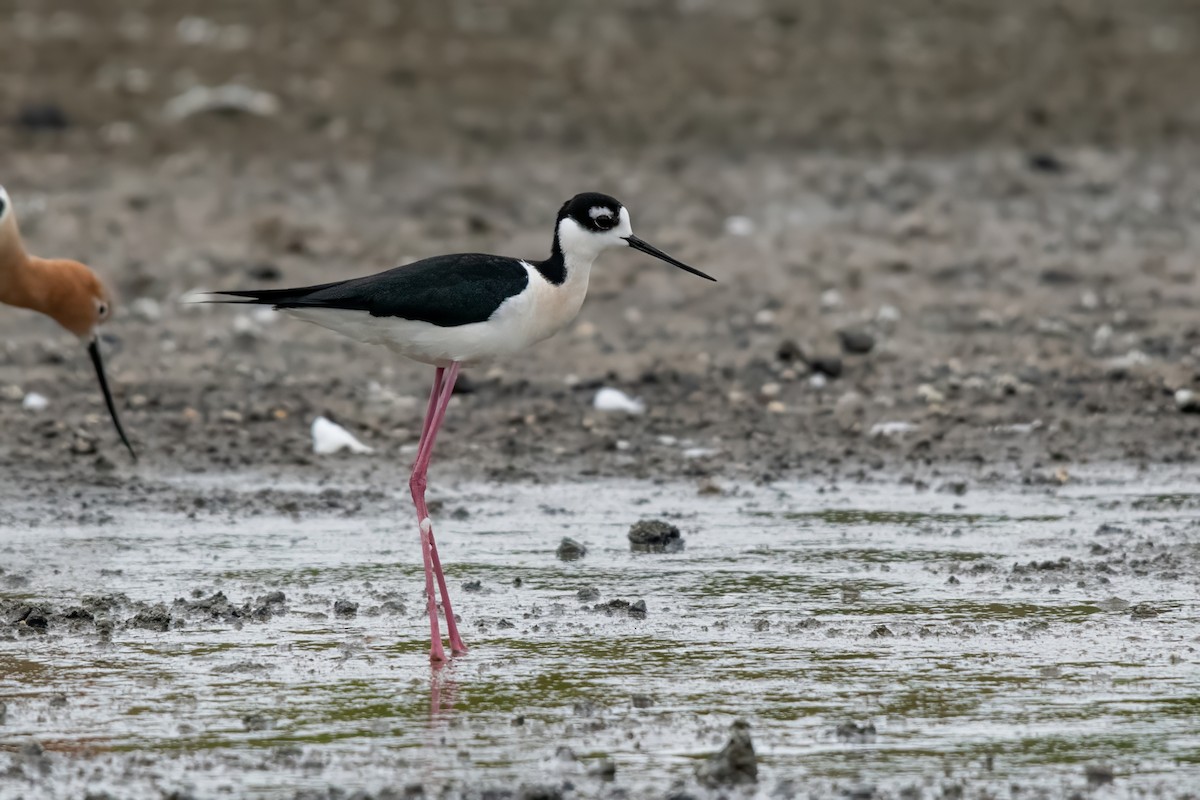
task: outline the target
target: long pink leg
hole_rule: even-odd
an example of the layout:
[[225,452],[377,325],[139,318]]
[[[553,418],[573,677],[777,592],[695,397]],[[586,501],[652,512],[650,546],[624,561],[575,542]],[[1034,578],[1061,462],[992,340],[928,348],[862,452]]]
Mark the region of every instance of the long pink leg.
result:
[[[434,594],[434,584],[429,531],[422,522],[427,516],[424,499],[425,475],[418,476],[418,466],[421,462],[421,456],[426,451],[429,432],[439,399],[443,378],[444,369],[438,366],[423,423],[422,433],[419,441],[417,458],[410,476],[410,488],[418,515],[421,547],[424,565],[428,614],[430,619],[431,633],[431,653],[430,657],[432,661],[445,661],[445,655],[441,640],[437,616],[436,600]],[[418,477],[420,488],[418,497]]]
[[438,368],[410,481],[410,486],[419,521],[426,576],[426,588],[431,628],[431,661],[445,660],[438,623],[433,581],[435,575],[442,599],[453,653],[465,653],[467,649],[458,631],[432,531],[432,525],[425,502],[425,492],[427,485],[427,471],[437,434],[443,422],[460,366],[457,362],[446,368]]

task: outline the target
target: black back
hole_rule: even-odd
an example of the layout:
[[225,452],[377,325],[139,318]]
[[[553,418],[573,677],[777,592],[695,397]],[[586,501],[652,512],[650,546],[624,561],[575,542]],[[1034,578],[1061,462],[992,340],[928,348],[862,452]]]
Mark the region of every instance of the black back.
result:
[[228,295],[250,298],[251,302],[270,304],[277,308],[325,308],[366,311],[375,317],[395,317],[449,327],[486,321],[506,299],[525,290],[529,275],[519,260],[487,254],[456,254],[429,258],[370,276],[327,284],[291,289],[223,292]]

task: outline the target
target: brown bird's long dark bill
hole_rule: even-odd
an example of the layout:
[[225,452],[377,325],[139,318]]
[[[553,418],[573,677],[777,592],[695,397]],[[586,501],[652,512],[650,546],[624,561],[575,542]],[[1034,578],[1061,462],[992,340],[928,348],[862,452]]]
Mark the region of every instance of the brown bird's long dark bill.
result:
[[119,436],[136,462],[137,456],[124,431],[118,416],[106,377],[97,337],[93,337],[88,347],[88,351],[95,368],[101,389],[107,406]]
[[631,235],[624,238],[630,247],[655,257],[679,268],[705,279],[716,282],[716,279],[692,267],[681,262],[655,247],[635,236]]

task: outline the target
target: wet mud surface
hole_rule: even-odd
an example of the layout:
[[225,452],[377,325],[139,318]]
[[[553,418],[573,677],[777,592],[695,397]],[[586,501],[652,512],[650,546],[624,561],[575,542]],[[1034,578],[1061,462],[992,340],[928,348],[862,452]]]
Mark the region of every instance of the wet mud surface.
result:
[[[1200,194],[1194,76],[1200,72],[1200,14],[1189,0],[1095,1],[602,2],[120,2],[0,0],[0,171],[33,252],[89,260],[119,294],[103,344],[120,413],[142,458],[131,464],[113,434],[83,349],[45,318],[0,308],[0,796],[416,796],[553,796],[1070,797],[1188,796],[1198,780],[1196,465],[1200,379]],[[432,464],[433,511],[472,655],[431,673],[422,636],[419,560],[406,487],[431,371],[272,313],[179,303],[193,289],[271,288],[364,275],[424,256],[465,250],[542,257],[559,203],[581,190],[609,191],[628,204],[637,234],[721,280],[715,286],[629,253],[601,257],[580,319],[521,359],[466,369]],[[376,452],[364,457],[315,457],[309,429],[317,414],[335,419]],[[258,93],[254,110],[179,115],[180,101],[229,83]],[[682,550],[631,554],[630,526],[657,519],[680,529]],[[616,388],[645,405],[641,415],[595,410],[598,390]]]
[[[28,797],[57,795],[326,797],[362,790],[373,796],[609,797],[738,792],[777,797],[988,797],[1017,790],[1022,796],[1188,797],[1200,778],[1197,523],[1200,501],[1186,472],[1135,477],[1110,471],[1070,487],[941,491],[891,483],[739,486],[698,494],[693,486],[599,482],[497,487],[463,482],[440,491],[435,529],[471,654],[431,670],[416,530],[401,492],[387,496],[388,513],[240,517],[121,511],[105,522],[8,526],[4,546],[0,752],[7,786]],[[629,529],[639,519],[664,519],[679,528],[687,546],[675,554],[632,552]],[[749,723],[756,783],[747,782],[744,752],[712,767],[736,719]],[[565,562],[555,553],[564,535],[587,547],[584,556]],[[254,476],[228,479],[235,493],[254,494]]]

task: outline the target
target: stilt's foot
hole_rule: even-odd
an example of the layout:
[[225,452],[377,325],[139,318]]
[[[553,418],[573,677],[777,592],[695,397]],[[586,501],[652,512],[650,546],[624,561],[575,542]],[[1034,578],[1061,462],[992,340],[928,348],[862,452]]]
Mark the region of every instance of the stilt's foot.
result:
[[468,654],[469,650],[466,644],[460,639],[456,641],[452,639],[451,644],[452,655],[464,655]]
[[438,639],[431,642],[430,661],[435,663],[440,662],[445,662],[448,660],[445,653],[442,642]]

